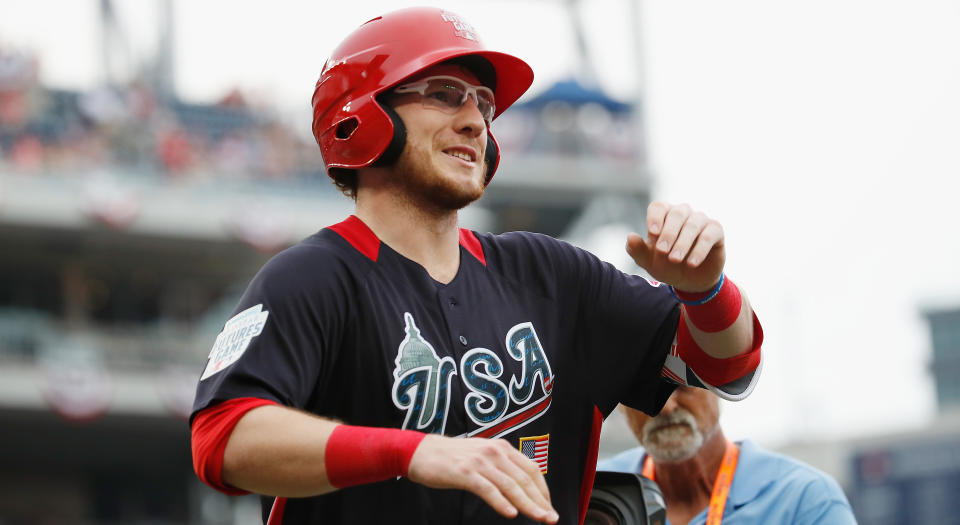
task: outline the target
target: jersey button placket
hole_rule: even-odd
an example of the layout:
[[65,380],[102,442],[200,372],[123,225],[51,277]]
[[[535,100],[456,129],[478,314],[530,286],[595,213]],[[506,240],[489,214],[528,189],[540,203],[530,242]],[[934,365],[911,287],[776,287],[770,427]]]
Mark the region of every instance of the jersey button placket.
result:
[[[455,296],[450,296],[448,302],[451,309],[456,308],[459,304]],[[465,347],[468,346],[468,341],[466,337],[461,333],[458,338],[459,342]]]

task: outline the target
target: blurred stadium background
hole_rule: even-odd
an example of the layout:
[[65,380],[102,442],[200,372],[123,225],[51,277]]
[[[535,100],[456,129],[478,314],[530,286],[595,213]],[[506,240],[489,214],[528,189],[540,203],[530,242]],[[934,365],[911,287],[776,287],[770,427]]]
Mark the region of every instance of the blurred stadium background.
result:
[[[225,92],[215,104],[183,101],[172,87],[171,27],[164,27],[155,57],[135,72],[117,70],[110,57],[126,45],[111,0],[99,1],[102,43],[105,80],[93,90],[73,90],[40,83],[37,52],[0,41],[0,525],[73,523],[94,524],[239,524],[259,521],[255,498],[227,498],[200,484],[192,474],[187,423],[195,383],[211,345],[248,279],[271,255],[350,212],[352,204],[329,183],[313,138],[240,89]],[[585,64],[579,73],[525,99],[494,125],[506,158],[487,195],[464,215],[464,225],[482,231],[532,230],[566,238],[629,271],[635,270],[622,252],[624,233],[640,223],[653,186],[644,149],[643,100],[615,100],[596,87]],[[788,444],[784,450],[838,477],[863,524],[960,522],[960,417],[960,306],[947,303],[926,308],[933,344],[932,370],[942,416],[921,432],[839,441]],[[633,446],[633,439],[616,413],[604,428],[602,456]]]

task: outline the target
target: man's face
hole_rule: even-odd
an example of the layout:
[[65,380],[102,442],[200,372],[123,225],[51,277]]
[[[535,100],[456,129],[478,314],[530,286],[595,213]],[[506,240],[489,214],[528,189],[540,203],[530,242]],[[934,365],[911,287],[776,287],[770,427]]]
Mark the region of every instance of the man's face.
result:
[[[392,94],[388,101],[404,122],[407,132],[406,145],[394,168],[393,182],[415,201],[444,210],[459,210],[483,195],[486,169],[484,154],[487,142],[487,126],[473,98],[468,98],[465,103],[453,112],[439,110],[422,102],[422,95],[416,93]],[[456,77],[472,85],[481,84],[473,74],[461,67],[450,65],[438,65],[424,71],[404,83],[441,75]]]
[[715,395],[705,389],[681,386],[676,389],[664,406],[659,415],[651,418],[642,412],[625,406],[621,407],[631,429],[651,457],[658,462],[677,462],[686,460],[694,456],[704,443],[719,427],[719,402]]

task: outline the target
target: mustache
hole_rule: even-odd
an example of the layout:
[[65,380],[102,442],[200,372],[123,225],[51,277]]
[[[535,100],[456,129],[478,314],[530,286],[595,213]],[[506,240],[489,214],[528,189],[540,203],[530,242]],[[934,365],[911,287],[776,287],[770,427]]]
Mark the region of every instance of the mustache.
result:
[[681,424],[686,425],[694,429],[697,429],[697,422],[691,413],[685,409],[678,408],[669,414],[663,415],[659,415],[650,419],[644,427],[644,434],[648,435],[665,427]]

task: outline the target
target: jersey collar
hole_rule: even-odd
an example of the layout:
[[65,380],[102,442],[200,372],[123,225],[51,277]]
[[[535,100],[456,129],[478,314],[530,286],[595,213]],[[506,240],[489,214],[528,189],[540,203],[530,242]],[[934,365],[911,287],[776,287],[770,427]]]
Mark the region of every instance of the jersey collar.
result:
[[[373,261],[377,261],[381,241],[376,235],[364,222],[354,215],[350,215],[345,221],[327,227],[338,234],[354,247],[358,251]],[[474,232],[464,228],[459,228],[459,242],[461,246],[482,264],[486,265],[485,255],[482,246]]]

